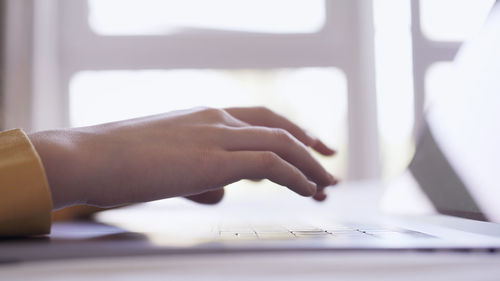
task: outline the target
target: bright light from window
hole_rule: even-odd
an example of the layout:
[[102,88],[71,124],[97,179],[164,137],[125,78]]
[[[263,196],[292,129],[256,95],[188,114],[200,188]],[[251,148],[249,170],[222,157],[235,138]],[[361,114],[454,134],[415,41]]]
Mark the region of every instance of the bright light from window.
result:
[[94,0],[89,0],[89,25],[97,33],[103,35],[148,35],[171,34],[188,29],[238,31],[247,32],[276,33],[312,33],[321,29],[325,21],[325,0],[242,0],[236,1],[230,0]]
[[421,10],[421,20],[422,32],[430,39],[438,41],[462,41],[477,32],[482,25],[495,0],[420,0]]
[[409,17],[409,1],[396,1],[378,0],[375,11],[375,32],[376,62],[379,125],[382,137],[387,141],[392,142],[399,142],[411,135],[413,124],[413,91],[411,49],[411,39]]
[[374,5],[375,45],[376,69],[377,107],[381,154],[383,163],[383,177],[391,177],[401,172],[406,166],[413,152],[412,132],[414,120],[414,102],[412,68],[410,20],[410,1],[375,0]]

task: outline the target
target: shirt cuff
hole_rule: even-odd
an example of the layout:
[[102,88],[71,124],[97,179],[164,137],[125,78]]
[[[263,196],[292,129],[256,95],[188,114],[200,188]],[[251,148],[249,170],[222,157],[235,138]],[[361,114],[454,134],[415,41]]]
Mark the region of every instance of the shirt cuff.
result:
[[52,204],[51,194],[45,172],[39,156],[26,134],[21,129],[15,129],[0,133],[0,236],[24,236],[41,235],[50,233]]

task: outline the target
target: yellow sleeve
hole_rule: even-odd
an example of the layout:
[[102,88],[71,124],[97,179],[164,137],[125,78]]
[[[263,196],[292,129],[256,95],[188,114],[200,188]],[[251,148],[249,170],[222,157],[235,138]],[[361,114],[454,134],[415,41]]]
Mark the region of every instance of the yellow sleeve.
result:
[[26,135],[22,130],[17,129],[9,131],[0,132],[0,237],[11,236],[19,236],[40,235],[50,233],[52,203],[50,191],[47,179],[40,159],[38,154]]

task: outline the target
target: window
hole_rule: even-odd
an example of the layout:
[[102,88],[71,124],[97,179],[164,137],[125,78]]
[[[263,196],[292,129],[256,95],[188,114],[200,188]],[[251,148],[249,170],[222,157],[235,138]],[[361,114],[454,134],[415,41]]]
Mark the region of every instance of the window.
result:
[[[374,122],[364,107],[349,106],[348,97],[362,94],[357,84],[365,84],[363,78],[351,79],[364,69],[358,65],[359,50],[356,46],[357,36],[351,36],[354,22],[366,18],[357,13],[359,9],[349,1],[301,0],[294,1],[276,0],[243,0],[238,2],[226,0],[203,1],[199,0],[141,1],[135,0],[59,1],[60,21],[64,23],[61,29],[61,69],[60,82],[62,102],[60,108],[67,108],[61,114],[67,126],[80,126],[152,114],[199,105],[219,107],[255,105],[265,105],[287,116],[322,138],[341,152],[332,160],[321,159],[330,171],[342,178],[348,177],[348,164],[360,171],[369,166],[379,168],[377,157],[352,156],[348,139],[354,139],[355,147],[372,144],[371,135],[361,138],[349,135],[361,135],[365,121]],[[362,117],[356,122],[349,122],[351,114]],[[376,149],[361,149],[377,155]]]
[[411,51],[412,47],[410,18],[411,12],[410,1],[399,1],[377,0],[374,4],[376,80],[377,84],[377,106],[381,160],[383,169],[382,178],[390,178],[399,174],[406,168],[413,154],[414,144],[412,131],[414,123],[414,101]]
[[453,60],[461,42],[479,29],[493,4],[494,0],[411,0],[402,1],[374,0],[374,8],[377,97],[379,135],[383,177],[390,178],[399,174],[405,169],[414,151],[414,133],[426,107],[436,95],[443,94],[449,81],[448,77],[452,69],[449,61]]
[[420,0],[421,10],[421,19],[422,31],[429,39],[437,41],[463,41],[479,30],[485,19],[495,0]]
[[[384,210],[408,214],[430,211],[432,207],[409,173],[401,173],[405,168],[414,150],[414,137],[419,130],[426,107],[431,105],[433,100],[440,95],[446,94],[453,68],[451,63],[462,42],[473,34],[482,25],[494,0],[407,0],[403,1],[375,0],[377,79],[379,122],[381,130],[381,156],[384,169],[382,174],[386,178],[391,178],[383,203]],[[390,69],[383,69],[387,65],[391,65]]]
[[[8,127],[23,127],[35,130],[91,124],[196,105],[222,106],[263,104],[291,117],[342,150],[333,172],[352,179],[379,177],[379,151],[382,151],[383,175],[393,175],[403,168],[413,149],[412,132],[424,109],[427,71],[436,61],[451,61],[460,44],[459,40],[483,21],[492,0],[432,1],[428,0],[400,1],[377,0],[372,1],[350,0],[243,0],[239,1],[221,0],[206,1],[200,0],[39,0],[31,4],[9,0],[8,21],[18,21],[24,18],[31,22],[11,26],[22,26],[24,30],[13,30],[5,33],[15,39],[35,35],[18,44],[22,49],[7,49],[10,64],[16,69],[26,69],[27,79],[17,74],[8,87],[6,108],[23,108],[4,121]],[[201,94],[194,86],[181,82],[189,79],[217,91]],[[459,24],[451,24],[455,30],[445,31],[455,19],[467,14],[467,19]],[[372,32],[372,15],[375,19],[375,38]],[[183,99],[175,92],[197,98]],[[88,114],[89,107],[96,111],[94,115]],[[308,100],[313,94],[318,100]],[[376,52],[373,66],[373,47]],[[324,114],[326,123],[319,118]]]
[[316,32],[322,28],[325,21],[325,0],[258,0],[248,1],[214,0],[207,1],[203,0],[126,0],[90,0],[89,5],[89,24],[92,30],[101,35],[162,35],[190,31],[222,30],[232,31],[272,33],[309,33]]
[[[415,45],[420,49],[415,52],[415,60],[420,60],[422,61],[415,70],[419,76],[420,90],[419,97],[422,110],[431,105],[433,100],[438,96],[448,94],[449,84],[452,83],[451,77],[453,70],[453,66],[450,62],[454,57],[460,45],[458,44],[450,44],[450,41],[456,41],[460,43],[474,35],[480,29],[487,17],[489,12],[495,1],[493,0],[481,0],[477,1],[467,0],[454,1],[448,0],[433,1],[427,0],[420,0],[420,24],[423,37],[414,36],[412,39],[417,41]],[[428,42],[432,39],[432,43]]]

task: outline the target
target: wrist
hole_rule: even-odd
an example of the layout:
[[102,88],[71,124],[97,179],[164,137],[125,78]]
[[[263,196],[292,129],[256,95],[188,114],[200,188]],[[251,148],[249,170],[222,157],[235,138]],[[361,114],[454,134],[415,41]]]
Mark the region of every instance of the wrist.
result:
[[64,207],[73,205],[83,201],[77,185],[74,182],[74,163],[72,160],[76,150],[71,142],[71,138],[67,133],[60,131],[45,131],[29,134],[28,136],[40,158],[48,181],[51,193],[54,209],[58,209]]

